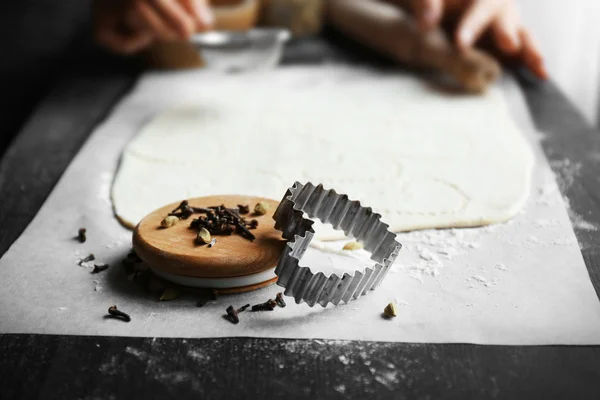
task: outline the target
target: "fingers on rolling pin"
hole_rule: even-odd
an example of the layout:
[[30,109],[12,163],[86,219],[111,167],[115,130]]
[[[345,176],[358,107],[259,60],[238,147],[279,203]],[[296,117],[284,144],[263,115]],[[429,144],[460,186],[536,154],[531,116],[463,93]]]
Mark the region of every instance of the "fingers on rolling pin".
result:
[[522,54],[521,58],[524,64],[538,77],[545,80],[548,79],[548,73],[545,66],[543,58],[539,49],[539,47],[527,30],[521,28],[520,35],[522,46],[521,50]]
[[482,93],[499,78],[502,68],[496,59],[484,52],[473,48],[460,51],[453,46],[445,33],[438,28],[424,35],[419,33],[420,40],[415,40],[419,43],[415,48],[415,54],[411,57],[418,62],[419,66],[431,68],[450,76],[466,91],[472,93]]
[[435,28],[425,33],[418,29],[416,22],[396,6],[377,1],[353,0],[329,0],[327,12],[331,21],[336,27],[356,40],[381,52],[408,66],[432,69],[451,76],[467,91],[478,93],[484,91],[499,75],[501,70],[499,64],[491,57],[477,50],[469,49],[463,52],[458,51],[441,29]]
[[498,79],[502,71],[501,67],[497,61],[491,56],[481,51],[475,49],[465,50],[462,54],[457,54],[454,63],[455,70],[451,73],[456,80],[469,92],[474,93],[482,93],[494,82]]
[[438,26],[442,19],[444,11],[444,0],[410,0],[415,10],[415,14],[417,18],[419,26],[422,30],[428,30]]
[[491,30],[493,35],[494,41],[500,50],[506,54],[513,55],[519,52],[521,48],[521,41],[519,33],[520,27],[520,19],[513,3],[507,3],[504,7],[499,16],[492,25]]
[[504,2],[493,0],[482,0],[471,3],[461,18],[459,24],[456,30],[456,42],[459,47],[463,51],[473,46],[495,17]]
[[415,17],[420,30],[425,31],[432,29],[438,25],[441,21],[444,13],[444,0],[381,0],[383,1],[400,7]]

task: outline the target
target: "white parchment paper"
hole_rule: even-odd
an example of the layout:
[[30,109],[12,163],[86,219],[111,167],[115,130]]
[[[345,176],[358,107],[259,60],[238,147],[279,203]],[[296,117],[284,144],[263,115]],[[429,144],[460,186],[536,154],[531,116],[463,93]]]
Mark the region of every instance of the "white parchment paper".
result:
[[[274,286],[248,294],[223,296],[199,309],[190,296],[167,302],[159,302],[156,295],[143,290],[128,280],[119,265],[130,248],[131,232],[122,227],[113,216],[109,196],[110,187],[122,149],[146,121],[161,110],[192,99],[206,84],[214,84],[216,77],[202,72],[146,74],[130,94],[122,100],[108,119],[98,127],[73,161],[31,224],[0,261],[0,333],[28,333],[139,336],[195,337],[250,336],[264,337],[347,339],[412,342],[466,342],[488,344],[600,344],[600,304],[592,286],[557,185],[540,149],[518,89],[510,82],[503,83],[515,117],[532,142],[538,161],[534,172],[532,193],[524,210],[511,222],[486,228],[415,232],[398,235],[405,246],[393,269],[378,289],[347,305],[309,308],[306,304],[297,305],[289,301],[287,308],[269,312],[240,314],[241,322],[235,326],[223,318],[227,305],[259,304],[282,289]],[[98,260],[112,266],[102,274],[91,274],[88,268],[77,266],[77,260],[93,252]],[[132,315],[131,323],[104,318],[107,308],[115,304]],[[392,300],[400,305],[400,315],[390,321],[381,317],[382,310]],[[72,238],[80,227],[88,228],[88,241],[82,245]],[[294,82],[301,82],[306,67],[286,70]],[[598,229],[588,224],[586,229]]]

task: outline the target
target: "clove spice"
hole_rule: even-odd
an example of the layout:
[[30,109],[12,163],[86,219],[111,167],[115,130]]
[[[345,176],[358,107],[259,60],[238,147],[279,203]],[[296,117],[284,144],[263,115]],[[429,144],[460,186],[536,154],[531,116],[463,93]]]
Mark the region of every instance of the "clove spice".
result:
[[261,201],[255,205],[254,212],[255,215],[261,216],[267,214],[268,210],[269,210],[270,206],[267,202]]
[[250,213],[249,206],[240,204],[235,208],[228,208],[223,205],[213,206],[206,208],[190,206],[185,199],[165,219],[171,217],[181,219],[187,218],[193,214],[204,214],[192,220],[190,224],[190,228],[198,231],[196,240],[198,244],[208,244],[211,248],[216,242],[212,241],[212,235],[230,235],[234,233],[238,234],[251,241],[257,237],[250,231],[257,228],[259,224],[257,219],[247,220],[241,215]]
[[174,216],[179,218],[180,219],[186,219],[190,217],[194,212],[194,208],[190,207],[187,200],[183,200],[179,205],[179,206],[172,210],[169,214],[169,216]]
[[276,296],[275,301],[278,306],[283,308],[286,307],[286,304],[283,298],[283,295],[280,291]]
[[167,229],[165,228],[169,228],[173,226],[179,222],[179,218],[177,216],[171,215],[166,216],[161,222],[161,227]]
[[238,222],[236,227],[236,231],[247,238],[252,241],[255,239],[255,235],[250,232],[245,223],[239,222]]
[[238,314],[244,311],[249,307],[250,307],[250,304],[247,304],[236,310],[231,304],[226,310],[227,314],[231,322],[235,324],[239,323],[239,318]]
[[91,261],[95,260],[95,258],[94,254],[90,254],[84,258],[80,259],[78,263],[79,266],[83,266],[83,264]]
[[196,307],[202,307],[208,303],[208,300],[206,299],[201,299],[196,302]]
[[85,241],[87,240],[86,233],[86,228],[80,228],[78,231],[77,240],[81,243],[87,242]]
[[108,312],[109,315],[115,318],[120,319],[126,322],[130,322],[131,321],[131,317],[127,314],[126,313],[119,310],[118,310],[116,305],[112,305],[114,306],[109,307]]
[[253,305],[251,309],[253,312],[260,311],[273,311],[277,305],[277,301],[270,299],[264,303]]
[[109,264],[103,263],[101,264],[94,264],[94,267],[91,273],[98,273],[103,271],[109,268]]
[[398,314],[398,307],[394,302],[390,303],[384,308],[384,313],[383,311],[384,317],[389,318],[396,317]]

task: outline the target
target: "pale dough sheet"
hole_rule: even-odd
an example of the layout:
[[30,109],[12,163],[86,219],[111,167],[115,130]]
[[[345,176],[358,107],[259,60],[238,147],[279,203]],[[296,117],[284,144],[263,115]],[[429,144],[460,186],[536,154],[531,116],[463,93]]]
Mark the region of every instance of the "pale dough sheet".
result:
[[[520,93],[511,85],[505,85],[505,93],[516,108],[519,125],[533,145],[536,161],[533,176],[531,195],[524,208],[511,222],[484,228],[413,232],[399,235],[399,239],[405,246],[393,269],[377,290],[348,305],[325,308],[291,304],[272,313],[242,313],[240,325],[233,325],[223,318],[227,306],[262,302],[282,289],[275,286],[249,294],[223,297],[198,309],[192,297],[158,303],[156,296],[140,289],[126,279],[118,263],[129,250],[131,233],[117,222],[111,210],[110,188],[119,158],[126,145],[154,115],[178,104],[193,102],[216,77],[196,72],[174,74],[149,74],[143,77],[130,95],[123,99],[106,121],[99,126],[76,157],[32,223],[0,261],[0,333],[33,333],[99,335],[190,337],[253,336],[262,337],[352,339],[411,342],[466,342],[486,344],[600,344],[600,306],[578,248],[562,199],[528,123]],[[99,261],[112,264],[108,271],[93,276],[88,269],[77,266],[77,260],[92,251]],[[133,319],[129,324],[104,318],[107,308],[114,304],[130,313]],[[379,317],[384,306],[394,298],[400,303],[400,315],[392,321]],[[298,83],[315,74],[303,68],[283,70]],[[81,226],[88,227],[88,241],[82,245],[72,238]],[[352,79],[352,73],[345,69],[342,76]],[[150,185],[154,177],[149,174],[145,179]]]
[[[528,195],[533,159],[532,152],[510,116],[500,89],[494,87],[484,96],[464,96],[440,93],[407,75],[361,73],[329,69],[308,71],[301,75],[284,73],[257,76],[250,79],[239,76],[202,85],[193,96],[193,100],[159,114],[151,120],[125,149],[112,192],[113,203],[117,214],[127,226],[135,226],[145,215],[162,206],[185,198],[231,193],[269,197],[278,200],[295,181],[321,183],[371,207],[396,231],[430,228],[479,226],[508,220],[518,212]],[[319,239],[339,239],[341,234],[320,226],[316,233]]]

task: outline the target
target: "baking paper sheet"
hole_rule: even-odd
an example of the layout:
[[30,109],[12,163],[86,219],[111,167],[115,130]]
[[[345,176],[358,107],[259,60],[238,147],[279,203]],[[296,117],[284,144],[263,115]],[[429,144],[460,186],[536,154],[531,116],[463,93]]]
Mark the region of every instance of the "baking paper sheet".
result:
[[[524,210],[511,222],[486,228],[416,232],[399,235],[399,240],[405,245],[393,269],[378,289],[347,305],[309,308],[306,304],[296,305],[290,299],[286,308],[268,312],[242,314],[239,325],[233,325],[224,318],[226,306],[261,303],[282,289],[276,286],[241,295],[223,296],[201,308],[196,307],[193,296],[160,303],[156,295],[141,289],[126,278],[120,264],[130,248],[131,232],[122,227],[113,216],[109,196],[110,187],[122,149],[145,122],[160,110],[192,99],[206,85],[215,84],[215,77],[202,72],[146,74],[130,94],[124,98],[108,119],[99,126],[75,158],[31,224],[0,261],[0,333],[29,333],[169,337],[200,337],[253,336],[260,337],[349,339],[409,342],[465,342],[485,344],[600,344],[600,304],[591,283],[567,215],[567,210],[537,142],[539,136],[532,131],[520,93],[512,82],[504,82],[507,95],[522,128],[531,140],[538,160],[534,173],[532,193]],[[77,260],[93,252],[98,261],[111,264],[109,270],[97,275],[77,265]],[[130,323],[104,318],[107,308],[115,303],[133,317]],[[399,317],[389,320],[381,318],[382,309],[391,301],[396,301],[400,307]],[[286,72],[295,83],[301,81],[306,68],[288,68]],[[88,241],[82,245],[72,238],[80,227],[88,228]],[[427,260],[433,255],[439,262],[436,267],[428,267]]]

